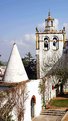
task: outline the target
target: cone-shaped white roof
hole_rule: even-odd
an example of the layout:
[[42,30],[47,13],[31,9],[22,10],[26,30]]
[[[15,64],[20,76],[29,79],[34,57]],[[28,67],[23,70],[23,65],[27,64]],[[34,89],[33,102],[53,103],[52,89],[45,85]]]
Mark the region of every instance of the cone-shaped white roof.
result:
[[7,82],[11,83],[15,82],[19,82],[28,80],[28,76],[27,75],[23,64],[18,50],[16,45],[14,42],[13,48],[11,52],[11,53],[8,63],[5,73],[4,77],[4,81]]

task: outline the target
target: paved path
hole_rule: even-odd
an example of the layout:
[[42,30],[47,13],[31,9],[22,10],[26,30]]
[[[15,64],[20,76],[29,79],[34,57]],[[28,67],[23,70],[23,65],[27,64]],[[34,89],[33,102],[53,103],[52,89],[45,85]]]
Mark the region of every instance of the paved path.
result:
[[[61,121],[61,119],[62,119],[65,114],[65,111],[63,110],[45,110],[43,111],[42,111],[41,115],[33,119],[32,121]],[[67,120],[62,120],[62,121],[66,121]]]
[[67,112],[64,117],[63,117],[61,121],[68,121],[68,110]]
[[32,120],[33,121],[61,121],[59,116],[49,116],[41,115],[37,117]]

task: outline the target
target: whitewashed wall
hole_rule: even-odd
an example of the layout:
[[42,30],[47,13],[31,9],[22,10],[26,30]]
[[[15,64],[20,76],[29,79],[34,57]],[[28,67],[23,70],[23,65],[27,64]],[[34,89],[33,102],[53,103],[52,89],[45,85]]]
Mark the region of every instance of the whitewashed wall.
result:
[[[39,48],[38,52],[36,51],[37,54],[39,54],[39,59],[40,73],[40,77],[41,79],[44,75],[44,70],[43,72],[44,68],[44,64],[49,62],[47,61],[50,61],[51,63],[52,59],[54,59],[56,63],[57,61],[61,56],[63,51],[63,34],[40,34],[39,37]],[[52,41],[54,36],[57,36],[59,39],[59,49],[58,50],[54,50],[53,47],[53,41]],[[50,40],[50,49],[49,50],[45,50],[44,45],[44,40],[45,36],[48,36]]]
[[41,95],[39,93],[39,88],[38,88],[40,80],[31,80],[31,81],[27,83],[27,85],[28,97],[25,103],[25,110],[24,117],[24,121],[31,121],[31,99],[33,95],[36,97],[35,111],[35,117],[39,115],[41,111]]
[[46,103],[48,103],[50,100],[51,99],[55,97],[56,97],[56,89],[52,89],[53,82],[53,78],[51,77],[52,78],[47,78],[47,80],[45,84],[46,85],[45,98]]

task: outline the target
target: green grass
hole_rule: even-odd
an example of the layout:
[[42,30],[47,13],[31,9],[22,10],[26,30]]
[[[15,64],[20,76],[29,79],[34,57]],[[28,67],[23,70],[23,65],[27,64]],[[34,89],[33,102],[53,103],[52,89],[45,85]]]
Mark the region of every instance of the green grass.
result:
[[68,107],[68,99],[60,100],[62,99],[58,99],[56,100],[51,100],[50,103],[51,106],[62,107]]

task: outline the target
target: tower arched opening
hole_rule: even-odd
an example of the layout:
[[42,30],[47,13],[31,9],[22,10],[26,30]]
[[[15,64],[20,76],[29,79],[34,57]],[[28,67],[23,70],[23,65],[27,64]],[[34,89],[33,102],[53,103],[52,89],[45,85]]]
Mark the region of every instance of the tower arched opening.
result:
[[53,50],[55,50],[59,49],[59,38],[56,36],[54,36],[53,39]]
[[45,50],[49,50],[50,48],[50,44],[49,37],[47,35],[44,39],[44,48]]

